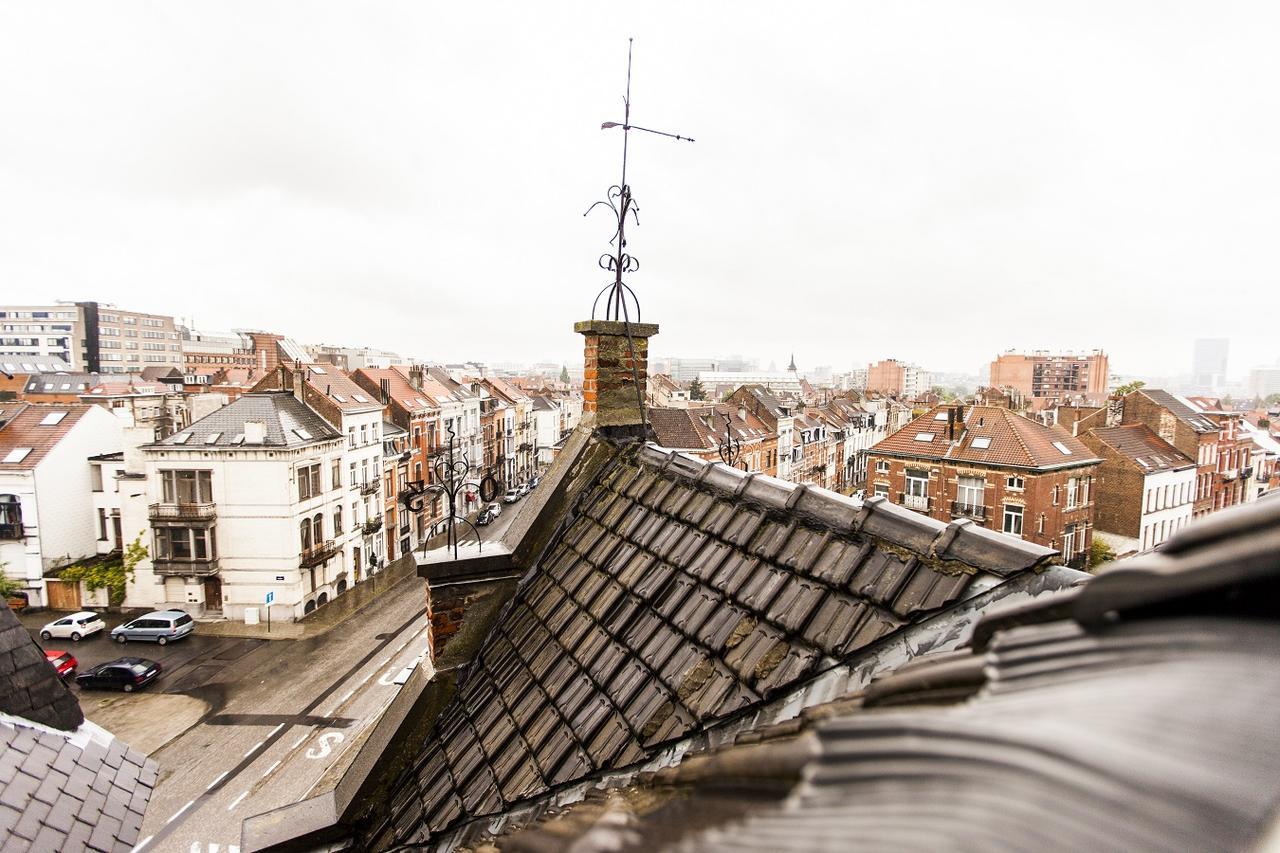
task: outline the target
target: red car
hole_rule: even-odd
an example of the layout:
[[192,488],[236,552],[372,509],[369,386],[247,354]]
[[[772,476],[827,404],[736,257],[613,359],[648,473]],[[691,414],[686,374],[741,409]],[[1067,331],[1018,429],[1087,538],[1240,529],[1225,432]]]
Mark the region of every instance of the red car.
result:
[[58,650],[46,649],[46,656],[51,665],[54,667],[60,677],[66,677],[74,673],[78,663],[75,657],[67,652]]

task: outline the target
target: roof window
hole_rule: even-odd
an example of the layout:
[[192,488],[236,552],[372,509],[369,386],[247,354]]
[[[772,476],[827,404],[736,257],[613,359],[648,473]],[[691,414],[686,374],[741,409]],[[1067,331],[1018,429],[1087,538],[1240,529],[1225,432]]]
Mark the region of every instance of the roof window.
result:
[[7,454],[3,460],[4,463],[18,463],[23,461],[33,448],[25,447],[15,447]]
[[331,396],[336,400],[341,403],[346,403],[347,399],[342,395],[334,392]]
[[215,445],[222,433],[220,432],[212,432],[205,437],[204,442],[207,445]]
[[312,440],[312,435],[306,428],[298,427],[291,430],[300,438],[307,441]]
[[175,435],[172,440],[172,443],[180,445],[187,443],[191,436],[190,432],[185,432]]
[[934,415],[934,421],[944,421],[948,420],[948,413],[945,411],[940,411]]
[[317,366],[310,366],[311,372],[316,375],[325,375],[326,371],[322,368]]
[[976,449],[990,449],[992,438],[987,436],[974,437],[970,447]]
[[925,432],[920,432],[915,435],[915,441],[924,442],[931,442],[935,439],[935,435],[933,433]]
[[369,402],[369,398],[368,398],[362,394],[356,393],[352,395],[352,396],[355,401],[361,403],[365,403]]
[[1066,445],[1060,441],[1053,441],[1052,444],[1059,452],[1066,456],[1073,455],[1071,450]]
[[45,426],[50,426],[59,424],[65,417],[67,413],[62,411],[48,413],[40,422],[40,425]]

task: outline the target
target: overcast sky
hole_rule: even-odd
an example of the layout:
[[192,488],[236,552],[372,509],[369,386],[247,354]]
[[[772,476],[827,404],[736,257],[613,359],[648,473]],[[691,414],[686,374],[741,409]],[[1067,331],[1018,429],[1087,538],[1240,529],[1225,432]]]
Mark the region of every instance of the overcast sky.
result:
[[274,3],[4,3],[0,18],[0,300],[90,299],[193,318],[197,327],[274,329],[305,341],[377,345],[437,360],[580,360],[581,339],[570,331],[607,278],[595,265],[611,231],[605,214],[581,215],[618,177],[620,137],[599,123],[621,118],[627,36],[634,36],[633,122],[696,137],[694,144],[634,135],[629,176],[642,222],[630,235],[644,319],[661,323],[657,355],[747,354],[768,362],[847,367],[890,355],[938,370],[973,371],[1004,348],[1106,348],[1115,372],[1169,374],[1188,371],[1193,337],[1232,337],[1231,373],[1276,360],[1277,233],[1280,228],[1280,5],[1264,2],[873,2],[816,4]]

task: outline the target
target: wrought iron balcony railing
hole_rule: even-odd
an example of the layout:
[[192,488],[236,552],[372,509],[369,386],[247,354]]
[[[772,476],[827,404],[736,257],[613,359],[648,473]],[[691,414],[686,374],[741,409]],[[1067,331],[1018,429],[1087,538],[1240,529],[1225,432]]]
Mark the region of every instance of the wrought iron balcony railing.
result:
[[336,541],[330,540],[315,545],[302,551],[300,555],[300,568],[311,568],[323,563],[335,555],[339,549]]
[[205,577],[218,574],[219,568],[218,559],[213,557],[202,559],[182,559],[154,558],[152,562],[154,573],[161,576],[184,577]]
[[378,491],[379,485],[379,481],[375,479],[366,481],[360,484],[360,493],[363,495],[373,495]]
[[987,506],[980,504],[975,504],[957,501],[953,501],[951,505],[951,514],[955,517],[966,517],[980,522],[986,520]]
[[920,496],[905,494],[900,494],[900,504],[910,509],[925,512],[930,511],[930,499],[926,496]]
[[372,518],[364,522],[362,526],[362,533],[365,535],[372,535],[381,529],[383,525],[383,521],[381,517]]
[[149,505],[149,517],[153,520],[170,520],[189,521],[212,520],[216,518],[216,503],[157,503]]

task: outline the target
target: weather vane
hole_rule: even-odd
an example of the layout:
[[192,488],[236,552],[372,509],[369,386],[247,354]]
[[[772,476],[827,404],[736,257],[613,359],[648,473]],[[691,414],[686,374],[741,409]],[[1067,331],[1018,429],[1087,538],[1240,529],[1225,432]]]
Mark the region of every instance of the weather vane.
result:
[[610,187],[605,200],[598,201],[590,207],[584,216],[600,205],[605,205],[613,211],[616,221],[616,229],[610,241],[614,251],[600,255],[598,263],[601,268],[614,274],[614,280],[604,286],[598,294],[592,308],[592,319],[594,319],[600,299],[606,297],[604,319],[628,322],[632,320],[627,304],[627,296],[635,309],[635,322],[640,320],[639,302],[633,290],[623,282],[623,274],[638,271],[639,261],[626,251],[625,225],[628,214],[638,223],[638,210],[626,178],[629,133],[633,130],[659,135],[681,141],[696,141],[690,137],[633,125],[630,120],[631,51],[632,39],[629,39],[626,93],[624,99],[624,116],[622,122],[605,121],[601,129],[623,128],[623,143],[621,181]]

